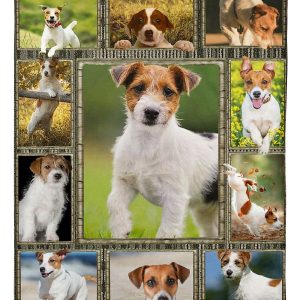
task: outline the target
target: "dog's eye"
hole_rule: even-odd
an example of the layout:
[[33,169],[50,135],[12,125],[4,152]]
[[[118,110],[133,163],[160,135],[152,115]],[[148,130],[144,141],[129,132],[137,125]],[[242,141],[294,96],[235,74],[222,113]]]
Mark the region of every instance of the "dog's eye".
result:
[[168,278],[167,281],[167,285],[171,286],[175,284],[175,280],[172,278]]
[[268,81],[266,80],[262,80],[262,84],[268,84]]
[[50,169],[50,165],[47,165],[43,168],[47,169]]
[[43,65],[42,68],[43,69],[46,67]]
[[138,94],[139,94],[145,90],[145,85],[144,84],[140,84],[134,87],[133,88],[134,91]]
[[173,92],[170,88],[166,87],[163,89],[163,93],[165,97],[170,97],[174,94],[174,90]]
[[153,288],[155,285],[155,280],[149,279],[151,280],[149,280],[145,283],[151,288]]
[[240,265],[241,262],[239,260],[235,260],[235,264],[238,265]]
[[50,69],[51,69],[55,67],[53,65],[49,65]]
[[143,24],[144,23],[144,19],[142,18],[140,18],[136,21],[140,24]]
[[267,32],[269,28],[264,26],[261,26],[261,29],[266,32],[266,30]]
[[55,15],[58,16],[60,14],[57,12],[55,12]]
[[156,23],[160,23],[162,21],[159,19],[155,19],[155,21]]
[[252,84],[252,80],[248,80],[247,79],[246,84],[251,85]]
[[272,219],[274,220],[272,221],[277,222],[278,219],[276,217]]
[[62,169],[64,169],[64,165],[62,165],[58,166]]
[[49,259],[49,263],[54,263],[56,261],[53,259]]
[[50,13],[50,11],[46,11],[46,14],[49,15]]

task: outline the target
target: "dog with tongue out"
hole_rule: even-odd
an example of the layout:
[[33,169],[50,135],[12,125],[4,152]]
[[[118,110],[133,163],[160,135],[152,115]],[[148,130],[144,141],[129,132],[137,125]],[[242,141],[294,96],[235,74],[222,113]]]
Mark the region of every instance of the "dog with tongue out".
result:
[[268,154],[273,134],[280,126],[281,116],[280,111],[280,107],[278,102],[271,93],[271,89],[272,81],[275,76],[275,64],[269,61],[264,63],[262,70],[253,70],[251,62],[248,57],[243,57],[240,73],[241,76],[244,81],[245,97],[242,106],[242,113],[243,135],[251,138],[253,142],[257,145],[259,153],[264,154]]

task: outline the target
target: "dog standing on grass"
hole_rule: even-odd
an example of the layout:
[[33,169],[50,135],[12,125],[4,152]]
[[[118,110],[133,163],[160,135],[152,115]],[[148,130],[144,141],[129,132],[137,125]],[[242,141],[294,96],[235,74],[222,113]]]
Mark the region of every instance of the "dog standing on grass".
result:
[[[44,129],[47,135],[49,134],[53,120],[53,115],[55,111],[59,104],[59,101],[51,100],[43,100],[39,99],[36,103],[36,108],[32,115],[29,123],[27,127],[27,132],[30,137],[38,128]],[[41,79],[39,82],[39,91],[42,92],[48,93],[50,97],[55,97],[58,95],[65,95],[70,94],[63,90],[63,88],[61,84],[56,76],[56,72],[58,63],[58,58],[46,59],[48,60],[41,59],[39,60],[41,73]]]
[[152,203],[163,208],[161,224],[156,236],[158,238],[174,238],[181,237],[184,227],[186,212],[190,210],[198,227],[200,237],[218,237],[218,186],[217,182],[218,174],[218,134],[196,134],[179,126],[175,116],[179,106],[180,94],[186,92],[187,94],[198,85],[200,79],[199,75],[177,65],[166,67],[155,65],[145,65],[139,61],[131,64],[116,66],[111,69],[111,74],[118,87],[123,84],[126,88],[127,123],[123,135],[117,139],[114,149],[114,155],[112,189],[108,199],[108,205],[110,216],[110,226],[113,238],[127,238],[132,228],[128,206],[138,192]]

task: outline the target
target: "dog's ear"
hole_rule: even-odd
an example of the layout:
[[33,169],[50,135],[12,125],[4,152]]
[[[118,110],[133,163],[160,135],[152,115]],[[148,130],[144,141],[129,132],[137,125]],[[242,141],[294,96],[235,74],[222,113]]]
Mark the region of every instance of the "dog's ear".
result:
[[36,259],[40,262],[44,261],[43,260],[43,252],[39,251],[35,253]]
[[174,78],[175,84],[178,89],[180,93],[185,91],[189,96],[189,92],[193,89],[200,83],[201,79],[199,75],[188,70],[176,65],[172,65],[168,68],[172,74]]
[[44,11],[48,8],[48,6],[44,5],[39,5],[39,6],[43,12]]
[[252,70],[252,65],[250,59],[248,57],[244,56],[243,59],[241,66],[240,73],[241,77],[244,79],[246,74]]
[[273,79],[275,76],[275,64],[273,62],[269,61],[265,62],[265,63],[263,67],[263,70],[267,72],[269,75],[270,73],[271,78]]
[[145,266],[140,267],[128,273],[128,276],[130,280],[138,289],[140,288],[143,281],[145,269],[149,267],[150,266],[145,265]]
[[57,6],[56,8],[60,11],[62,11],[63,7],[64,6]]
[[190,270],[174,262],[173,261],[170,265],[175,269],[177,276],[181,283],[184,283],[189,276],[190,274]]
[[135,63],[113,67],[110,69],[110,73],[117,86],[124,85],[126,88],[133,81],[138,71],[144,68],[144,64],[141,62],[135,62]]
[[269,7],[274,14],[275,14],[276,18],[276,22],[278,23],[280,15],[279,11],[274,7],[269,6]]
[[249,23],[252,25],[255,19],[257,19],[267,14],[268,10],[268,6],[265,4],[259,4],[255,6],[252,9],[251,17],[250,18]]
[[251,253],[247,251],[240,251],[239,254],[243,261],[245,265],[249,265],[249,263],[251,259]]
[[166,29],[174,29],[174,26],[166,15],[163,14],[163,15],[165,19]]
[[231,252],[231,250],[221,249],[220,248],[217,252],[218,259],[221,261],[223,259],[225,255]]
[[62,261],[70,251],[68,249],[64,248],[65,249],[58,250],[55,254],[61,258]]
[[59,61],[59,59],[54,57],[52,57],[51,60],[52,63],[56,65],[54,66],[58,65]]
[[39,157],[37,158],[32,162],[30,166],[30,170],[35,174],[40,175],[41,173],[41,165],[43,157]]

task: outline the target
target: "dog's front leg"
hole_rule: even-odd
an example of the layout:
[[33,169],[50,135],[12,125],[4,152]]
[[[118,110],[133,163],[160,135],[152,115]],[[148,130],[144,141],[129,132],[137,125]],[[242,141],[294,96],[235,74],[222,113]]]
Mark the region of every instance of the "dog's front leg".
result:
[[238,30],[235,28],[224,25],[220,27],[222,28],[221,29],[224,34],[228,39],[229,41],[229,45],[232,46],[241,46],[241,43]]
[[247,29],[244,34],[243,36],[242,45],[245,46],[249,46],[253,45],[254,41],[252,32],[248,29]]
[[49,223],[46,229],[46,240],[49,241],[59,241],[59,238],[57,234],[56,233],[58,226],[59,223],[62,217],[61,213],[58,213],[58,214],[54,216],[53,220]]
[[48,44],[50,40],[49,38],[45,37],[44,33],[41,40],[41,49],[40,53],[45,54],[46,54],[46,49]]
[[260,148],[262,145],[262,138],[261,133],[255,124],[251,123],[249,123],[246,128],[243,129],[247,130],[250,134],[250,136],[253,142]]
[[55,46],[50,49],[48,53],[48,57],[50,58],[53,57],[57,49],[58,50],[62,50],[63,48],[63,42],[62,42],[60,43],[59,43]]
[[128,184],[120,178],[118,178],[113,181],[112,190],[108,198],[108,202],[107,203],[110,216],[110,225],[111,233],[113,238],[127,238],[130,233],[132,228],[130,212],[129,213],[128,206],[135,196],[137,192]]

